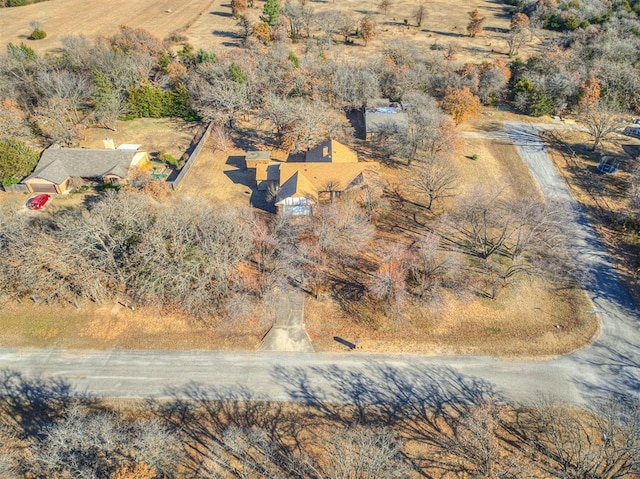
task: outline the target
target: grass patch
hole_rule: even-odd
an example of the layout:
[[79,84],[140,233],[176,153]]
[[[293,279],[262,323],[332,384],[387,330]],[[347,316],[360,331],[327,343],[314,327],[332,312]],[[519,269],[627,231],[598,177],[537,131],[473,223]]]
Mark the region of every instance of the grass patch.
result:
[[258,319],[239,324],[218,324],[213,320],[206,325],[180,315],[167,314],[150,308],[142,308],[132,311],[119,304],[100,306],[89,304],[78,307],[49,305],[4,303],[0,315],[0,347],[58,347],[70,349],[99,349],[220,350],[228,349],[255,350],[264,332],[264,325]]

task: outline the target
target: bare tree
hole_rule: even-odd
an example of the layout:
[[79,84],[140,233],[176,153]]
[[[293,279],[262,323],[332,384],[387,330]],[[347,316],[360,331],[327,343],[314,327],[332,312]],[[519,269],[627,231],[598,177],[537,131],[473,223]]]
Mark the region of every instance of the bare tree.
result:
[[398,244],[391,244],[384,249],[380,254],[381,258],[379,267],[372,275],[367,285],[368,289],[372,296],[378,299],[395,321],[402,319],[401,309],[407,296],[407,282],[409,266],[408,261],[409,257],[405,248]]
[[274,127],[279,146],[288,151],[303,151],[315,145],[325,138],[338,136],[348,130],[346,119],[321,101],[308,102],[282,98],[271,94],[266,97],[263,112],[264,117],[268,119]]
[[424,20],[427,14],[427,11],[426,6],[424,3],[420,3],[420,4],[416,6],[414,12],[413,16],[415,20],[417,27],[421,27]]
[[247,109],[249,105],[249,88],[246,82],[242,82],[230,77],[229,72],[229,64],[208,64],[200,66],[196,75],[192,75],[189,82],[189,89],[194,99],[196,108],[203,117],[210,120],[224,123],[232,128],[238,114]]
[[338,201],[319,209],[319,223],[316,228],[319,246],[324,251],[328,252],[335,257],[353,255],[364,249],[373,237],[374,228],[367,214],[354,199],[346,197],[344,201]]
[[409,167],[417,159],[423,157],[429,161],[434,160],[437,155],[445,158],[453,151],[455,135],[452,128],[448,125],[449,121],[440,109],[433,98],[424,94],[411,93],[403,100],[408,117],[408,124],[406,128],[395,128],[388,136],[385,142],[389,152],[406,160]]
[[343,41],[345,44],[348,43],[349,37],[353,32],[356,24],[354,17],[349,14],[344,13],[340,15],[339,20],[335,26],[335,32],[343,37]]
[[488,401],[468,409],[461,416],[456,419],[453,427],[455,431],[442,448],[442,461],[446,463],[452,459],[456,469],[462,470],[470,477],[511,479],[532,478],[537,476],[532,474],[531,468],[521,453],[515,448],[505,451],[505,444],[501,436],[504,419],[501,414],[501,409],[494,401]]
[[411,254],[409,270],[409,282],[416,294],[421,299],[430,299],[434,297],[442,286],[446,286],[455,282],[454,280],[459,270],[460,266],[455,257],[449,252],[445,251],[440,248],[441,238],[434,233],[430,233],[420,239],[416,247],[411,250]]
[[617,99],[609,97],[599,97],[593,104],[581,102],[578,108],[579,119],[586,127],[593,139],[591,150],[595,151],[603,140],[616,131],[619,126],[618,119],[621,115],[623,111]]
[[410,472],[403,458],[403,444],[396,438],[391,430],[371,427],[358,426],[346,430],[338,435],[331,435],[323,447],[323,455],[326,460],[326,466],[314,468],[318,479],[399,479],[407,477]]
[[323,98],[328,100],[333,106],[347,110],[363,108],[370,100],[380,97],[380,91],[376,74],[364,65],[356,68],[351,64],[340,62],[323,62],[323,67],[328,67],[329,71],[318,72],[318,75],[325,75],[329,77],[327,81],[319,85],[319,95]]
[[32,444],[31,453],[28,459],[31,470],[42,477],[60,478],[67,477],[90,478],[108,478],[122,467],[133,466],[139,463],[147,463],[159,476],[173,475],[180,458],[180,449],[175,437],[156,422],[146,423],[141,422],[130,425],[125,423],[114,413],[90,413],[79,406],[75,406],[66,411],[64,418],[60,423],[52,425],[42,432],[42,438]]
[[640,408],[634,403],[626,404],[622,401],[609,401],[589,411],[569,411],[559,406],[544,402],[523,413],[521,433],[526,441],[534,446],[536,456],[547,474],[556,477],[587,477],[613,479],[631,476],[640,472]]
[[531,39],[531,34],[529,26],[529,18],[526,14],[518,12],[513,15],[510,25],[510,29],[507,35],[507,43],[509,50],[508,55],[511,57],[517,54],[520,48]]
[[391,0],[380,0],[378,7],[379,11],[386,16],[391,6]]
[[310,35],[310,28],[314,14],[313,8],[304,5],[298,1],[294,0],[288,0],[284,5],[282,12],[283,14],[289,21],[290,35],[293,40],[297,39],[303,31],[308,38]]
[[565,236],[562,228],[564,211],[555,204],[543,204],[531,199],[505,200],[496,195],[490,195],[480,192],[476,192],[465,199],[462,205],[445,221],[452,234],[453,247],[475,259],[471,261],[472,269],[486,280],[490,298],[495,299],[500,288],[508,285],[509,281],[523,274],[544,274],[552,271],[554,265],[563,264],[566,272],[570,274],[561,245]]
[[316,14],[314,18],[314,22],[318,27],[318,28],[325,33],[325,40],[330,44],[332,40],[332,36],[337,30],[342,21],[342,16],[339,12],[332,10],[323,11]]
[[453,196],[455,190],[458,182],[458,176],[452,166],[443,160],[434,157],[418,163],[413,169],[413,175],[410,182],[422,198],[426,199],[424,206],[430,210],[434,202],[447,197]]
[[217,123],[214,126],[211,131],[212,135],[211,135],[214,147],[214,151],[219,150],[225,152],[231,143],[231,136],[229,130],[225,125]]

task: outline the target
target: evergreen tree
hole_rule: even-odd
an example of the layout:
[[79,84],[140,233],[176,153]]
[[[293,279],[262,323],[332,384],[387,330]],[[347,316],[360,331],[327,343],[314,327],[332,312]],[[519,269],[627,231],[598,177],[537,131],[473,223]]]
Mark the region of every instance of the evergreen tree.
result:
[[276,0],[267,0],[263,8],[263,15],[260,17],[262,21],[266,22],[270,27],[274,27],[278,24],[281,8],[280,3]]
[[94,86],[93,104],[94,102],[94,114],[97,121],[101,123],[106,127],[115,131],[117,118],[121,113],[121,109],[122,105],[120,100],[117,96],[111,80],[104,74],[96,69],[93,80]]
[[38,153],[26,144],[18,140],[10,139],[0,141],[0,181],[3,184],[15,184],[22,178],[27,175],[34,169],[38,162]]

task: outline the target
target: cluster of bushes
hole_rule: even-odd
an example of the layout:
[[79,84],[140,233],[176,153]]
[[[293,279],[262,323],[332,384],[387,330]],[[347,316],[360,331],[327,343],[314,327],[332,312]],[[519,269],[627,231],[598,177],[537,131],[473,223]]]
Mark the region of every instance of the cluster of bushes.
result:
[[33,30],[29,37],[29,39],[34,40],[38,40],[46,38],[47,35],[45,31],[37,28]]
[[166,91],[147,82],[142,85],[130,88],[127,99],[127,108],[126,119],[145,118],[153,118],[176,117],[182,118],[188,121],[195,121],[199,119],[197,112],[192,108],[189,93],[184,84],[180,84],[173,90]]

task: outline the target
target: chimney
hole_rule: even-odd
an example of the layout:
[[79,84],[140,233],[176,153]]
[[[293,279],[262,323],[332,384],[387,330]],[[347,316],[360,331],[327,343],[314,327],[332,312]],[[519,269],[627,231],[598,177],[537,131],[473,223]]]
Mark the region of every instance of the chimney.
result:
[[329,150],[328,146],[323,146],[322,156],[325,157],[327,157],[329,154]]
[[113,139],[109,137],[105,137],[103,141],[104,148],[107,149],[115,149],[115,145]]

